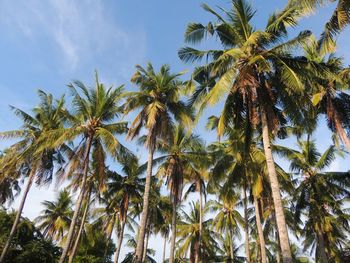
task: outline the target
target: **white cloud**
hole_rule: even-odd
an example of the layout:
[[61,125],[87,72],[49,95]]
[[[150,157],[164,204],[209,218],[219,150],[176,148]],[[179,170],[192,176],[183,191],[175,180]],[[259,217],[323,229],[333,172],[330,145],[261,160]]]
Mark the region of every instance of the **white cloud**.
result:
[[76,69],[80,64],[89,61],[93,61],[96,56],[103,55],[107,50],[113,53],[108,56],[115,56],[122,60],[130,61],[136,58],[141,59],[144,53],[145,35],[141,32],[133,33],[123,29],[116,24],[113,18],[104,5],[106,2],[95,0],[49,0],[45,1],[37,0],[19,0],[15,1],[9,0],[2,0],[0,3],[0,27],[3,26],[9,30],[13,30],[15,34],[19,33],[29,39],[37,40],[43,38],[53,43],[53,45],[63,56],[65,64],[72,70]]

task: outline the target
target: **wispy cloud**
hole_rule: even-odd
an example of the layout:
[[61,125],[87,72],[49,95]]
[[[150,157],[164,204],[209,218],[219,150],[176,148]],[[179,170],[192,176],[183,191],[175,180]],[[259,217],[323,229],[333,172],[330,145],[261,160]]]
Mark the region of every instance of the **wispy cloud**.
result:
[[105,1],[91,0],[49,0],[45,1],[39,0],[19,0],[15,1],[9,0],[4,0],[0,2],[0,21],[1,25],[14,32],[34,41],[42,38],[52,42],[54,46],[64,59],[64,61],[69,68],[73,70],[77,68],[80,64],[88,61],[92,61],[94,57],[103,55],[105,51],[114,52],[108,56],[114,55],[125,60],[142,57],[144,50],[145,36],[142,32],[132,33],[124,29],[117,25],[104,5]]

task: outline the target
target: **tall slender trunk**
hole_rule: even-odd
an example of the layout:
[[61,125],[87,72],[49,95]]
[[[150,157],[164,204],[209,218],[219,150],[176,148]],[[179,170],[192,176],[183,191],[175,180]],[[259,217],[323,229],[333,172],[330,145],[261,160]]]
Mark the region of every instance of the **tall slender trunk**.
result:
[[317,263],[319,259],[319,263],[328,263],[328,258],[326,252],[324,238],[322,234],[323,233],[317,233],[318,244],[317,245],[317,256],[316,261]]
[[88,172],[89,166],[89,156],[93,139],[91,135],[88,139],[87,144],[86,152],[84,158],[84,165],[83,176],[81,185],[81,189],[75,206],[74,212],[70,226],[67,237],[66,243],[63,249],[62,254],[60,258],[59,263],[64,263],[65,260],[67,256],[73,237],[74,231],[77,221],[79,213],[81,207],[86,186]]
[[244,218],[245,224],[244,222],[245,238],[245,247],[246,259],[247,263],[249,263],[251,262],[250,257],[250,252],[249,235],[249,230],[248,215],[247,200],[246,189],[246,185],[244,184],[243,194],[244,194],[243,198],[244,212]]
[[233,263],[234,263],[234,256],[233,237],[232,229],[230,228],[229,232],[230,244],[230,261],[228,262]]
[[200,180],[199,185],[199,201],[200,205],[199,216],[199,243],[196,255],[195,262],[195,263],[199,263],[201,260],[202,241],[202,233],[203,215],[203,201],[202,194],[203,190],[202,187],[202,183]]
[[339,137],[346,147],[349,153],[350,153],[350,141],[348,136],[338,118],[337,115],[336,115],[334,119],[335,125],[336,130]]
[[147,167],[147,172],[145,186],[145,190],[143,198],[143,208],[140,222],[139,233],[136,250],[135,261],[136,263],[140,263],[142,262],[142,258],[144,246],[144,242],[147,224],[148,211],[149,205],[149,199],[152,173],[153,157],[154,151],[153,144],[152,142],[149,146],[148,160]]
[[177,203],[177,199],[176,195],[173,199],[173,206],[172,223],[172,234],[170,248],[170,254],[169,263],[174,263],[175,246],[176,238],[176,219]]
[[85,223],[89,208],[90,198],[92,189],[91,185],[90,187],[87,194],[86,200],[86,206],[84,210],[80,225],[75,242],[72,250],[69,256],[69,263],[72,263],[75,256],[77,252],[81,237],[84,227]]
[[148,245],[150,233],[150,232],[149,228],[146,233],[144,248],[142,258],[142,262],[146,262],[145,261],[147,254]]
[[24,191],[20,205],[17,212],[15,220],[13,224],[8,238],[1,254],[0,261],[0,263],[3,263],[5,259],[6,255],[8,251],[12,240],[14,236],[18,226],[21,216],[24,206],[28,193],[31,187],[34,180],[35,175],[35,171],[36,169],[35,168],[30,171],[30,174],[25,188]]
[[123,240],[124,232],[126,222],[124,219],[121,223],[121,228],[119,233],[118,234],[118,242],[115,255],[114,262],[114,263],[118,263],[118,261],[119,257],[122,244]]
[[167,236],[167,235],[166,233],[164,237],[163,252],[163,258],[162,263],[165,263],[166,251]]
[[257,227],[259,239],[260,248],[261,256],[261,263],[267,263],[266,250],[265,241],[262,227],[260,215],[259,207],[258,203],[257,198],[258,197],[254,196],[254,204],[255,208],[256,220]]
[[289,242],[288,233],[284,212],[281,197],[281,193],[276,171],[270,143],[269,135],[269,131],[267,117],[265,110],[261,107],[261,113],[262,133],[264,150],[266,159],[269,177],[270,184],[272,193],[273,201],[275,209],[277,226],[279,234],[281,249],[282,253],[283,263],[291,263],[292,261],[291,251]]
[[112,238],[112,234],[113,232],[116,219],[116,213],[114,213],[112,217],[112,224],[110,230],[108,234],[108,237],[106,247],[104,253],[104,258],[106,258],[108,250],[109,245]]
[[[279,236],[277,228],[275,227],[275,234],[276,238],[277,248],[276,259],[277,263],[280,263],[282,258],[281,255],[281,249]],[[273,209],[272,215],[273,221],[274,219],[275,226],[278,226],[277,225],[277,223],[275,213]]]

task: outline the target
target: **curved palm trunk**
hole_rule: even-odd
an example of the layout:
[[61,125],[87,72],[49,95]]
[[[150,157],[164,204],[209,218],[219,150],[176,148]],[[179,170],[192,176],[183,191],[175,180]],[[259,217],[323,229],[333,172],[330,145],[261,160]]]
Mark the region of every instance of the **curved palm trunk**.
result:
[[86,207],[85,207],[81,221],[81,222],[77,235],[73,248],[69,256],[69,263],[72,263],[75,256],[77,252],[81,237],[84,227],[86,219],[88,213],[90,200],[91,192],[91,187],[90,187],[86,200]]
[[124,219],[121,223],[121,226],[120,233],[118,233],[118,244],[116,250],[114,261],[114,263],[118,263],[118,261],[119,257],[122,244],[123,240],[125,224],[126,223]]
[[150,231],[149,229],[146,233],[145,242],[143,253],[142,260],[142,262],[146,262],[145,261],[147,254],[148,245],[150,233]]
[[172,234],[170,248],[170,254],[169,263],[174,263],[175,246],[176,238],[176,220],[177,202],[176,197],[174,197],[173,204],[172,224]]
[[343,142],[347,149],[350,154],[350,141],[348,137],[346,132],[345,131],[336,115],[334,119],[335,126],[337,133],[341,140]]
[[244,185],[243,194],[244,194],[243,198],[244,198],[243,202],[244,208],[244,218],[245,224],[244,222],[245,238],[245,247],[246,259],[247,263],[250,263],[250,252],[249,235],[249,231],[248,214],[246,190],[246,185]]
[[165,263],[166,249],[167,237],[166,233],[164,237],[163,252],[163,258],[162,262]]
[[288,234],[284,212],[281,197],[281,193],[276,171],[270,143],[269,135],[269,131],[266,113],[264,109],[261,109],[261,113],[262,133],[264,150],[267,164],[269,179],[272,193],[273,201],[275,209],[277,226],[280,240],[280,244],[282,253],[283,263],[291,263],[292,261],[291,251],[289,241]]
[[233,235],[231,227],[229,231],[230,245],[230,261],[228,262],[233,263],[234,263],[234,254],[233,239]]
[[150,145],[149,148],[148,159],[147,168],[147,172],[145,186],[145,190],[143,200],[143,208],[140,223],[139,233],[136,250],[135,261],[137,263],[141,263],[142,261],[143,252],[144,246],[144,242],[146,231],[147,223],[148,211],[149,203],[149,199],[151,183],[152,172],[153,158],[154,150],[152,145]]
[[6,255],[8,251],[12,240],[15,234],[24,206],[27,196],[33,182],[35,175],[35,169],[32,169],[32,170],[30,173],[27,184],[25,188],[21,202],[17,212],[15,220],[13,224],[8,238],[1,254],[0,261],[0,263],[3,263],[5,259]]
[[63,249],[62,254],[60,258],[59,263],[64,263],[68,253],[68,251],[72,242],[74,231],[77,221],[79,213],[82,203],[87,181],[88,170],[89,166],[89,156],[92,143],[92,137],[89,137],[87,144],[86,152],[84,158],[84,164],[83,179],[81,185],[81,190],[77,199],[75,207],[73,216],[68,233],[66,243]]
[[257,227],[259,239],[260,250],[261,258],[261,263],[267,263],[266,250],[265,241],[262,227],[260,215],[258,202],[256,196],[254,196],[254,204],[255,208],[256,220]]

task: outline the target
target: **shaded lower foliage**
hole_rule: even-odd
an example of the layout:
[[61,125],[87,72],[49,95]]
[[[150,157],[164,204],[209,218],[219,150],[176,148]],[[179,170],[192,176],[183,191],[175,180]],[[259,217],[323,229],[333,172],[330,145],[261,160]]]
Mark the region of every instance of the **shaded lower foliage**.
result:
[[108,238],[103,231],[101,226],[97,224],[86,224],[85,228],[85,232],[83,234],[76,257],[74,262],[79,263],[107,263],[112,262],[112,256],[115,250],[115,244],[111,241],[108,242]]
[[[61,252],[60,248],[55,245],[52,241],[45,239],[41,233],[29,219],[25,218],[21,218],[20,222],[17,229],[16,233],[13,239],[8,253],[5,260],[6,263],[14,263],[12,262],[21,263],[52,263],[56,262]],[[0,250],[2,250],[10,231],[15,217],[14,213],[9,213],[4,210],[0,210]]]

